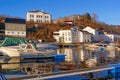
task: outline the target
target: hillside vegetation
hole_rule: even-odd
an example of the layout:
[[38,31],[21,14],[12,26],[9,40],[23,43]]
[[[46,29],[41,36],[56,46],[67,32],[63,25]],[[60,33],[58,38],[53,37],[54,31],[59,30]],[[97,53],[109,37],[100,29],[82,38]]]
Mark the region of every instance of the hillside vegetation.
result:
[[[39,39],[43,39],[45,41],[54,41],[54,39],[52,35],[54,31],[57,31],[61,29],[62,28],[66,28],[70,26],[70,25],[65,24],[64,22],[65,20],[69,20],[69,18],[70,16],[64,16],[66,17],[59,18],[55,20],[51,23],[38,23],[30,22],[26,22],[27,32],[27,38],[32,39],[38,40]],[[101,29],[108,32],[120,33],[120,26],[118,25],[109,25],[103,22],[99,22],[98,19],[97,15],[94,13],[93,12],[92,16],[88,13],[81,15],[72,15],[72,16],[76,16],[72,19],[74,23],[74,25],[75,25],[82,29],[83,28],[87,26],[89,26],[95,29]],[[0,23],[4,23],[3,22],[6,16],[0,16]],[[56,21],[56,23],[52,23],[55,21]]]

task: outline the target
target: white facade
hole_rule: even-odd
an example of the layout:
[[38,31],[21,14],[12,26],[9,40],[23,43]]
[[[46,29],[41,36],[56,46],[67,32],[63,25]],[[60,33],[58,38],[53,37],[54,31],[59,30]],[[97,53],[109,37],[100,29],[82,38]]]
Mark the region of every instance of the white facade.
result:
[[120,35],[118,34],[109,34],[105,32],[104,35],[106,36],[107,40],[106,41],[111,42],[118,41],[116,40],[120,39]]
[[26,37],[26,31],[6,31],[5,29],[5,35],[7,36],[11,36],[22,37]]
[[72,34],[71,36],[72,32],[71,30],[60,30],[59,32],[60,36],[59,34],[60,42],[65,43],[72,43]]
[[92,42],[97,41],[97,42],[101,41],[106,42],[114,42],[118,40],[119,38],[120,40],[120,35],[118,34],[109,34],[100,30],[96,30],[88,26],[81,31],[79,31],[78,27],[73,27],[68,29],[62,30],[57,31],[59,32],[53,32],[58,35],[53,35],[53,36],[56,40],[57,42],[66,43],[78,43],[82,42],[80,43],[87,42]]
[[74,43],[87,42],[91,42],[91,34],[89,32],[85,31],[79,31],[78,27],[72,27],[74,28],[63,30],[59,30],[57,33],[56,30],[53,34],[54,39],[55,38],[57,42],[66,43]]
[[101,34],[100,31],[98,31],[88,26],[87,27],[83,29],[83,30],[88,32],[92,34],[92,41],[100,41],[100,39],[106,42],[113,42],[118,40],[119,38],[120,40],[120,35],[116,34],[110,34],[106,32],[105,32]]
[[[66,43],[79,43],[79,35],[78,37],[79,33],[78,35],[79,31],[77,27],[72,27],[74,28],[63,30],[59,30],[58,32],[54,32],[53,36],[56,40],[57,42]],[[56,35],[56,33],[59,33],[59,35]]]
[[99,36],[98,31],[97,31],[94,29],[88,26],[82,30],[85,31],[86,31],[92,34],[92,39],[93,37],[92,41],[98,41]]
[[20,37],[26,38],[26,25],[25,20],[20,19],[6,18],[5,25],[5,36],[9,36]]
[[82,42],[80,43],[85,42],[91,42],[91,34],[85,31],[79,31],[79,42]]
[[51,14],[41,11],[35,10],[33,11],[31,11],[27,12],[27,21],[35,22],[40,23],[46,22],[49,23],[51,22]]

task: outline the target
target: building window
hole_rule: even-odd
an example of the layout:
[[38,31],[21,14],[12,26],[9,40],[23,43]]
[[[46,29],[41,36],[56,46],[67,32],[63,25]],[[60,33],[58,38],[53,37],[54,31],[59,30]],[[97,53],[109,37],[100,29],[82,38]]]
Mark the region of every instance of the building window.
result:
[[70,32],[68,32],[68,35],[71,36]]
[[39,15],[36,15],[37,18],[39,18]]
[[69,37],[69,41],[71,41],[71,37]]
[[37,19],[38,18],[42,17],[40,15],[36,15]]
[[47,19],[50,17],[46,16],[44,17]]
[[67,37],[65,37],[66,42],[67,41]]
[[33,18],[35,16],[31,14],[30,17]]
[[36,21],[39,22],[39,20]]

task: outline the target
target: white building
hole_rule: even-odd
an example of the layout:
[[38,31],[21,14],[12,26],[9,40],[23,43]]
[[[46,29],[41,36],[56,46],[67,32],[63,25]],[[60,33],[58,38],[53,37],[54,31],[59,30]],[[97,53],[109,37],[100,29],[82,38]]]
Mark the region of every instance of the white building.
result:
[[72,43],[72,36],[71,35],[72,33],[70,29],[68,30],[60,30],[59,33],[59,41],[62,43]]
[[85,42],[91,42],[91,34],[89,32],[85,31],[79,31],[79,42],[82,42],[80,43]]
[[57,33],[56,30],[53,34],[54,39],[55,38],[57,42],[66,43],[79,43],[79,37],[78,39],[79,35],[78,37],[79,33],[78,35],[79,31],[77,27],[71,27],[73,28],[68,27],[70,28],[59,30]]
[[88,26],[82,30],[85,31],[86,31],[92,34],[92,41],[98,41],[99,37],[99,32],[96,30]]
[[91,34],[89,32],[85,31],[81,31],[77,28],[79,27],[71,27],[73,28],[68,27],[70,28],[59,30],[57,33],[56,30],[53,34],[54,39],[55,38],[57,42],[66,43],[79,43],[82,42],[80,43],[85,42],[91,42]]
[[88,32],[92,34],[92,41],[100,41],[101,40],[105,42],[113,42],[118,40],[119,38],[120,40],[120,35],[116,33],[105,32],[98,30],[96,30],[88,26],[87,27],[83,29],[83,30]]
[[108,42],[116,42],[119,38],[120,40],[120,34],[110,33],[104,32],[104,34],[106,37]]
[[51,14],[41,11],[37,10],[35,10],[27,12],[27,21],[35,22],[40,23],[47,22],[45,23],[50,23],[51,21]]
[[26,36],[26,21],[23,19],[7,18],[5,20],[5,36],[12,36],[17,37],[21,37],[25,38]]

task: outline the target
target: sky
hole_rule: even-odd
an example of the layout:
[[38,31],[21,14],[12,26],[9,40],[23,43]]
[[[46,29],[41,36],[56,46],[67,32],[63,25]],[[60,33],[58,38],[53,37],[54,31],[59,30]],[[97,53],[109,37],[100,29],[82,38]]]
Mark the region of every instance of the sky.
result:
[[0,0],[0,15],[4,15],[15,16],[26,19],[26,14],[28,11],[35,10],[44,10],[42,11],[47,12],[51,14],[52,15],[52,19],[56,19],[57,18],[71,15],[75,14],[79,14],[81,15],[87,13],[87,12],[91,14],[92,16],[92,13],[96,13],[98,17],[98,20],[101,22],[105,22],[107,24],[112,25],[110,24],[115,25],[120,25],[120,0]]

